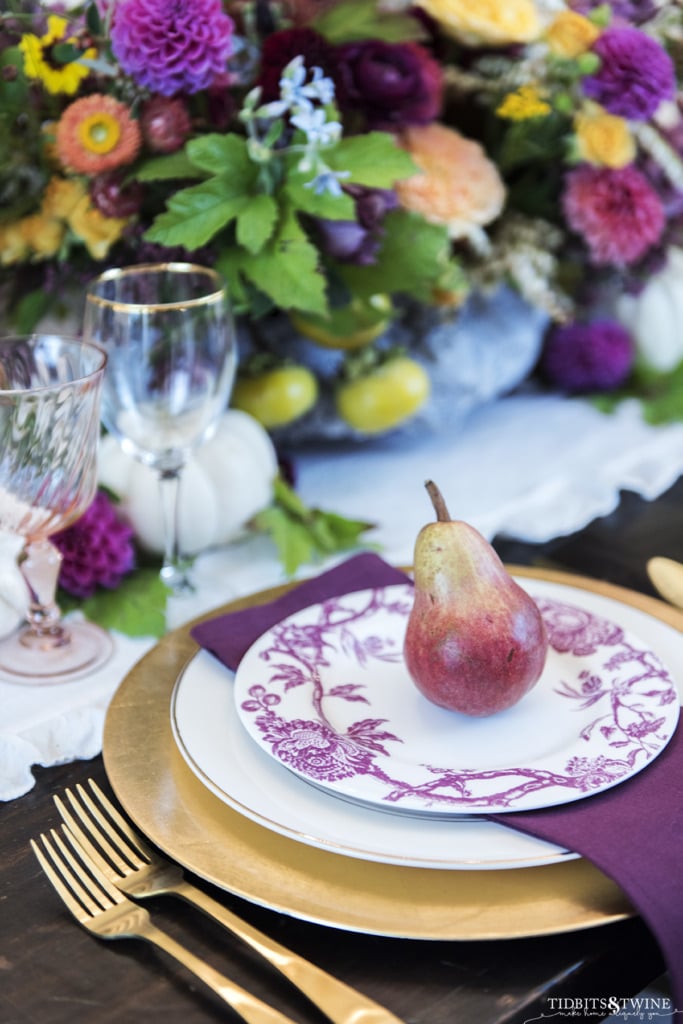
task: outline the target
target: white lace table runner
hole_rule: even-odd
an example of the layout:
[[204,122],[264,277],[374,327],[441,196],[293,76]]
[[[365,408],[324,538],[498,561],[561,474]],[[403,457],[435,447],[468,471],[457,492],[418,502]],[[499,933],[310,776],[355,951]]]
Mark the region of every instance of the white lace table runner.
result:
[[[298,452],[295,457],[298,488],[306,503],[378,524],[367,536],[387,560],[400,564],[411,563],[416,532],[434,516],[423,482],[432,477],[445,495],[452,517],[468,520],[489,538],[499,533],[538,543],[579,530],[596,517],[608,514],[617,506],[621,489],[629,489],[649,499],[659,496],[683,474],[683,424],[653,429],[642,421],[638,403],[624,404],[614,416],[602,416],[586,402],[551,396],[513,396],[477,410],[458,432],[385,439],[372,443]],[[13,800],[33,787],[32,765],[46,766],[94,757],[101,751],[103,722],[110,699],[131,666],[153,645],[153,639],[133,639],[116,634],[115,656],[100,672],[81,680],[57,685],[21,686],[0,682],[0,800]],[[200,591],[190,600],[172,602],[169,612],[169,629],[232,599],[285,581],[270,540],[257,537],[200,556],[196,568]],[[299,572],[302,577],[318,570],[310,565]]]

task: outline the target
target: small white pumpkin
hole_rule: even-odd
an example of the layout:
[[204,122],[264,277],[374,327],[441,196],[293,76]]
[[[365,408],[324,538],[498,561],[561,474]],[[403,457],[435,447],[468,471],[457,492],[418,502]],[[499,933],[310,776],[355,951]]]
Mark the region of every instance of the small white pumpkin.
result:
[[[188,555],[235,540],[251,517],[270,503],[278,467],[275,449],[267,432],[252,416],[237,410],[228,410],[221,419],[213,436],[190,454],[181,476],[179,507],[179,531],[181,548]],[[138,542],[150,551],[161,553],[163,549],[163,524],[157,472],[126,453],[111,434],[101,440],[99,459],[99,481],[119,497],[123,514],[133,528]]]
[[642,361],[652,369],[664,372],[671,370],[683,360],[683,279],[683,249],[672,247],[667,254],[667,263],[661,272],[652,277],[639,295],[624,295],[617,300],[616,313],[619,320],[632,333],[638,354]]

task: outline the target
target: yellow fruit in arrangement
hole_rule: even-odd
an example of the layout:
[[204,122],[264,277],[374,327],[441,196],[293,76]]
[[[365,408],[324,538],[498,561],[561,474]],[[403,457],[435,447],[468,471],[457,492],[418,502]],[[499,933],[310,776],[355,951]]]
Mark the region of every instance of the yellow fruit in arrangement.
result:
[[369,434],[380,434],[396,427],[410,418],[423,406],[430,396],[431,386],[428,374],[418,362],[406,356],[396,356],[379,365],[366,374],[341,384],[336,393],[336,405],[338,413],[345,422],[360,433]]
[[247,374],[238,378],[233,389],[231,406],[248,413],[267,429],[285,426],[300,418],[313,408],[318,398],[318,382],[313,372],[301,365],[285,365],[254,374]]
[[373,295],[366,299],[354,299],[346,306],[332,309],[329,316],[324,316],[294,312],[289,315],[292,325],[304,336],[326,348],[350,350],[359,348],[371,342],[386,330],[393,311],[393,306],[389,295],[380,293]]

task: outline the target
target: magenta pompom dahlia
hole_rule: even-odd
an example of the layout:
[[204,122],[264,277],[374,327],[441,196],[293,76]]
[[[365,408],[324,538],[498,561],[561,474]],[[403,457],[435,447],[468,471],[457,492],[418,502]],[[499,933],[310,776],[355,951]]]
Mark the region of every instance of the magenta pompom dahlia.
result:
[[94,594],[98,586],[114,590],[121,582],[122,578],[134,568],[135,556],[132,528],[117,517],[114,505],[104,491],[99,491],[91,505],[79,519],[68,528],[53,535],[52,540],[63,556],[58,583],[67,592],[79,598],[87,598]]
[[223,10],[221,0],[121,0],[116,6],[111,34],[112,50],[123,70],[139,84],[166,97],[184,93],[192,94],[208,88],[217,77],[224,73],[226,62],[232,51],[233,21]]
[[593,51],[600,58],[601,64],[597,73],[583,79],[583,89],[586,95],[606,108],[611,114],[638,121],[648,120],[656,111],[662,101],[674,99],[676,88],[676,78],[673,62],[659,42],[644,32],[630,26],[616,26],[606,29],[593,44]]
[[549,335],[546,341],[541,363],[542,372],[550,384],[560,390],[571,393],[614,390],[624,383],[632,368],[634,360],[634,344],[630,334],[621,324],[613,320],[604,319],[586,323],[574,323],[555,328]]
[[567,174],[562,202],[568,224],[587,244],[592,262],[597,265],[625,266],[634,263],[646,254],[661,238],[666,222],[665,212],[661,200],[642,173],[631,165],[620,169],[614,169],[582,165]]

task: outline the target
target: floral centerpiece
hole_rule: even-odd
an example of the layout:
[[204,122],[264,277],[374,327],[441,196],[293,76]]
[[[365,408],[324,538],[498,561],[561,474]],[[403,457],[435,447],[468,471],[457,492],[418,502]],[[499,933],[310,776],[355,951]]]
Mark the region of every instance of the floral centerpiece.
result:
[[[683,186],[683,124],[678,104],[677,70],[683,53],[683,13],[679,5],[655,0],[497,0],[478,4],[457,0],[152,0],[11,0],[0,20],[0,285],[13,324],[24,330],[104,265],[181,257],[214,264],[225,275],[244,331],[244,355],[233,401],[274,431],[312,414],[324,386],[332,389],[335,411],[360,435],[382,433],[411,417],[430,396],[430,376],[412,351],[432,325],[455,322],[468,296],[510,285],[550,319],[543,356],[531,369],[554,386],[570,390],[607,391],[636,380],[638,339],[618,311],[618,297],[637,294],[659,273],[680,239]],[[329,361],[307,357],[301,339]]]
[[[683,301],[676,292],[683,251],[683,133],[678,80],[683,61],[683,11],[678,3],[640,0],[263,0],[6,0],[0,18],[0,298],[6,327],[25,332],[109,265],[183,258],[216,266],[227,280],[240,328],[242,359],[232,402],[276,435],[328,408],[357,437],[375,436],[411,421],[428,402],[440,355],[472,299],[513,288],[545,328],[522,375],[569,392],[634,393],[646,399],[652,416],[683,413],[663,384],[683,387],[683,347],[662,310]],[[308,545],[313,534],[349,546],[367,526],[310,513],[282,481],[278,505],[263,516],[273,532]],[[105,574],[116,580],[127,557],[124,545]],[[510,340],[503,330],[495,340],[503,357]],[[655,349],[668,330],[666,359]],[[426,359],[420,356],[425,337],[433,340]]]

